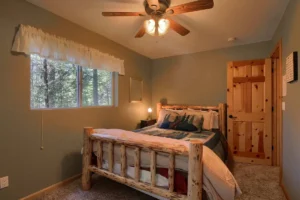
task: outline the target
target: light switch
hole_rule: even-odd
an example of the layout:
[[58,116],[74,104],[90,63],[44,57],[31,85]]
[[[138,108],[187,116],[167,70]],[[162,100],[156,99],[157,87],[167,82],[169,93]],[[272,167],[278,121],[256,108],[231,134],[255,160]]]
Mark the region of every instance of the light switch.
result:
[[285,107],[285,102],[282,102],[282,109],[284,112],[286,108]]
[[4,177],[0,178],[0,189],[1,189],[5,188],[9,186],[9,179],[7,175],[6,177]]

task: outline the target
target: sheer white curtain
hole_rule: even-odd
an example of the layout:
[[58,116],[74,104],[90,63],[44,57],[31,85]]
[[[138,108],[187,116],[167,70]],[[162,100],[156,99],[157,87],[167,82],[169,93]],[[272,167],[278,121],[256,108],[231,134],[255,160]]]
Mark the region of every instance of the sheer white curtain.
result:
[[79,65],[85,67],[89,67],[89,68],[105,70],[113,72],[117,72],[122,75],[125,75],[124,60],[119,59],[111,55],[103,53],[96,49],[91,48],[57,36],[48,34],[39,29],[29,26],[25,25],[21,25],[17,33],[13,44],[12,51],[24,53],[28,55],[32,54],[36,54],[42,57],[50,59],[64,61]]

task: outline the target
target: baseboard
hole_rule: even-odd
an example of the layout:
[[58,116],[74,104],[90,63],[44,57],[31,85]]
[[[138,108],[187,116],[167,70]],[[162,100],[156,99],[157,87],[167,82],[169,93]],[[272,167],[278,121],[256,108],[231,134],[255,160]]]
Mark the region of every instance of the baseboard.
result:
[[290,200],[290,198],[287,192],[283,183],[281,181],[280,185],[282,189],[287,200]]
[[39,197],[45,194],[46,193],[48,193],[58,188],[68,184],[79,178],[82,175],[80,174],[74,176],[64,180],[60,182],[43,189],[39,191],[27,196],[20,199],[21,200],[34,200]]

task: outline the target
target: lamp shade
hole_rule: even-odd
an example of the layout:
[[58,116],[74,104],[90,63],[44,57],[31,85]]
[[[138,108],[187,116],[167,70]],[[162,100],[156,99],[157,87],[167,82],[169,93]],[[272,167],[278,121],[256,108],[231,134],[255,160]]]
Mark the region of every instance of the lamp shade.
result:
[[152,113],[152,108],[148,108],[148,112],[151,113]]

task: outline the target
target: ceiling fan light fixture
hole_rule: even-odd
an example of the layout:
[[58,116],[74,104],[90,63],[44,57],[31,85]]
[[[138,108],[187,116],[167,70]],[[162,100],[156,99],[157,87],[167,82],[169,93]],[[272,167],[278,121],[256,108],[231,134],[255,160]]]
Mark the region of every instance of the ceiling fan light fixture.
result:
[[169,29],[170,25],[170,21],[167,19],[160,19],[158,22],[158,32],[159,36],[165,35]]
[[157,36],[155,35],[161,36],[165,35],[167,32],[170,26],[170,21],[167,19],[162,18],[157,21],[153,19],[147,20],[145,22],[145,27],[146,33],[147,33],[152,36]]
[[148,33],[150,35],[155,36],[156,23],[154,19],[149,19],[151,20],[146,20],[145,23],[145,27],[146,33]]

